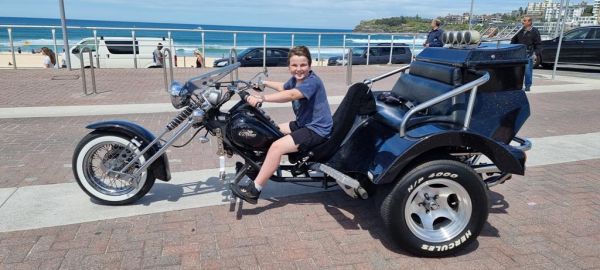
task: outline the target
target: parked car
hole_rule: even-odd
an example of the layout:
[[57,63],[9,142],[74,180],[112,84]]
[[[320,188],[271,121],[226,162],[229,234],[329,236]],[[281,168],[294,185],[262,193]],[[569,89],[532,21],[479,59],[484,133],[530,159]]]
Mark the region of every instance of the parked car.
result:
[[[237,62],[240,62],[242,67],[250,67],[263,66],[263,55],[264,55],[262,47],[251,47],[239,52],[237,58]],[[266,66],[287,66],[288,55],[290,48],[278,48],[266,47]],[[214,61],[213,67],[221,67],[226,66],[230,63],[228,58],[222,58]]]
[[[98,57],[100,68],[135,68],[133,49],[134,50],[133,41],[131,37],[98,37],[97,51],[94,37],[89,38],[85,38],[70,48],[71,60],[71,68],[80,68],[80,53],[83,48],[89,48],[92,52],[94,60],[94,67],[98,67],[96,57]],[[153,52],[157,47],[157,43],[162,43],[165,48],[169,48],[169,40],[162,38],[136,38],[135,43],[135,47],[137,58],[137,67],[142,68],[155,67]],[[90,67],[88,52],[83,53],[84,67]],[[174,44],[173,39],[170,44]]]
[[[559,63],[586,64],[600,64],[600,26],[591,26],[587,27],[582,27],[571,30],[565,33],[563,37],[559,58]],[[541,55],[536,62],[536,66],[541,66],[545,68],[549,68],[553,67],[559,41],[559,37],[554,38],[554,39],[542,41]]]
[[[365,65],[367,62],[367,50],[369,53],[369,64],[389,64],[391,44],[389,43],[379,43],[377,44],[373,44],[371,48],[363,47],[353,48],[352,57],[352,65]],[[395,64],[406,63],[411,63],[412,55],[410,48],[405,43],[393,43],[392,59],[391,63]],[[336,56],[328,58],[328,66],[346,65],[347,61],[343,56]]]

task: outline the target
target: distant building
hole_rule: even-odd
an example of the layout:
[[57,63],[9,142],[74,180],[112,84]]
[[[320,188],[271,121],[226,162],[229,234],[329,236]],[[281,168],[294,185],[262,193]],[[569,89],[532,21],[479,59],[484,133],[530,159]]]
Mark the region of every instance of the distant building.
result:
[[593,17],[594,15],[599,23],[600,23],[600,0],[595,0],[593,6]]
[[545,15],[547,11],[548,9],[550,13],[554,13],[555,9],[557,14],[560,7],[560,3],[555,3],[554,1],[550,0],[545,0],[542,2],[532,2],[528,3],[527,10],[527,15],[539,19],[545,19]]

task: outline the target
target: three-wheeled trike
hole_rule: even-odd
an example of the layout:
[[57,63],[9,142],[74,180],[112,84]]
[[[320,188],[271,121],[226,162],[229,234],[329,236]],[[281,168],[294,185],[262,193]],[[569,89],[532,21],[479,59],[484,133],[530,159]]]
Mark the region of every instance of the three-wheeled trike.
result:
[[[289,165],[282,165],[270,180],[284,182],[321,182],[325,188],[336,182],[342,191],[356,199],[375,197],[382,218],[392,237],[404,249],[416,255],[434,257],[453,254],[476,239],[488,217],[488,188],[510,179],[512,174],[524,175],[526,152],[531,146],[530,142],[515,136],[530,114],[528,100],[522,88],[524,68],[527,61],[524,45],[477,44],[448,48],[425,48],[410,65],[351,86],[333,116],[334,121],[332,134],[326,142],[310,150],[288,155]],[[250,106],[244,101],[248,91],[260,81],[261,74],[250,80],[226,80],[226,76],[238,68],[240,64],[231,64],[191,79],[185,83],[173,82],[170,87],[171,103],[180,111],[157,137],[141,126],[129,121],[107,121],[90,124],[87,128],[94,130],[81,140],[73,155],[73,171],[79,185],[92,198],[102,203],[116,205],[132,203],[147,193],[157,179],[167,181],[171,178],[166,150],[186,132],[204,129],[218,141],[218,155],[239,156],[243,161],[237,167],[235,177],[220,176],[224,182],[236,184],[246,176],[255,177],[272,142],[284,135],[263,109]],[[376,81],[398,75],[396,83],[390,91],[375,91]],[[236,103],[226,110],[224,105],[230,101]],[[165,134],[174,134],[165,140]]]

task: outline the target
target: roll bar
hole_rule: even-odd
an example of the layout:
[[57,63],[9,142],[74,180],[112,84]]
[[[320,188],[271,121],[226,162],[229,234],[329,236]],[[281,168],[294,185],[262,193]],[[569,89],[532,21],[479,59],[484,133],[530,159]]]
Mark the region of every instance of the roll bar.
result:
[[469,71],[470,72],[482,76],[477,79],[473,81],[454,89],[451,91],[431,99],[414,107],[407,112],[404,116],[401,124],[399,128],[399,135],[403,138],[406,134],[406,127],[409,119],[416,113],[423,110],[435,105],[446,100],[466,92],[472,90],[470,95],[464,122],[463,128],[466,129],[469,127],[472,113],[474,105],[477,88],[487,82],[490,78],[489,72],[483,72]]

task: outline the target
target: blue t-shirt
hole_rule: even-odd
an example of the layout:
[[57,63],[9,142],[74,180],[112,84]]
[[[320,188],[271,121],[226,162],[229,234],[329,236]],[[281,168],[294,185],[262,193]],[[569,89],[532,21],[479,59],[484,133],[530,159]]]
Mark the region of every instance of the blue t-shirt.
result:
[[321,80],[314,72],[310,71],[309,75],[298,85],[295,77],[290,78],[283,86],[285,90],[297,89],[303,94],[304,98],[293,101],[292,105],[296,116],[296,121],[299,127],[306,127],[323,137],[328,138],[331,132],[333,124],[332,116],[327,98],[326,92],[323,84]]

